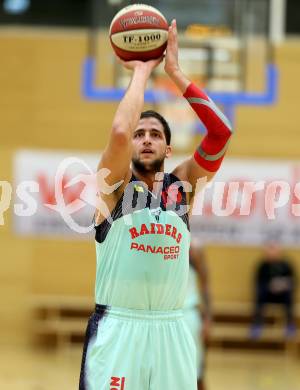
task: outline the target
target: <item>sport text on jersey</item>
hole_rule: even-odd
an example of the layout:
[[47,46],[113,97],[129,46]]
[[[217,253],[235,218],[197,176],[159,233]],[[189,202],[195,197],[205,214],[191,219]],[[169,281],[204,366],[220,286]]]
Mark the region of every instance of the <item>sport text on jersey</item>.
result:
[[164,260],[174,260],[178,258],[180,251],[180,246],[176,244],[180,244],[182,237],[182,233],[178,232],[177,228],[169,224],[152,223],[148,224],[141,224],[140,228],[134,227],[130,228],[129,231],[132,240],[134,240],[140,236],[151,235],[164,235],[173,238],[175,242],[173,246],[165,245],[167,246],[141,244],[136,241],[132,241],[131,243],[130,249],[134,251],[140,251],[146,253],[160,254],[163,255]]

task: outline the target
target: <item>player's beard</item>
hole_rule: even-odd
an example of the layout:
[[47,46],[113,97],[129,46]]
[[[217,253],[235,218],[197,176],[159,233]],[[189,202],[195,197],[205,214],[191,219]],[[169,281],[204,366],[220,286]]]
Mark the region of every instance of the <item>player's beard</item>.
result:
[[143,174],[149,173],[152,172],[160,172],[162,168],[164,162],[164,158],[158,158],[148,163],[145,163],[141,161],[137,158],[133,158],[132,161],[133,166],[135,169],[137,171]]

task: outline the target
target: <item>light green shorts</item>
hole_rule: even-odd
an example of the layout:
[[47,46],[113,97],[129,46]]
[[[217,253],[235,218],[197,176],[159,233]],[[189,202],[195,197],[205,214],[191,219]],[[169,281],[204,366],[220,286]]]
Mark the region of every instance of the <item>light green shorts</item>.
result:
[[97,312],[91,317],[87,333],[87,340],[82,367],[80,390],[197,390],[196,355],[194,341],[186,325],[181,311],[151,311],[120,309],[101,306],[104,311],[97,316]]
[[197,307],[195,308],[184,309],[184,319],[191,333],[195,343],[196,349],[197,372],[197,375],[198,379],[201,379],[203,375],[203,344],[201,338],[201,332],[202,326],[200,314],[198,309]]

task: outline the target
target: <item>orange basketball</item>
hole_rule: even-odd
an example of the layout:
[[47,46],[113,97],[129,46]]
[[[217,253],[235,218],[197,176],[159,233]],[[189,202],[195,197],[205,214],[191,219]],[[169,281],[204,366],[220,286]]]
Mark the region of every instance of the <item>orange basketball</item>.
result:
[[159,58],[164,52],[167,46],[168,32],[168,23],[165,17],[155,8],[151,6],[142,4],[136,4],[125,7],[117,13],[111,23],[109,33],[111,44],[117,56],[126,61],[131,60],[135,60],[146,61],[152,59]]

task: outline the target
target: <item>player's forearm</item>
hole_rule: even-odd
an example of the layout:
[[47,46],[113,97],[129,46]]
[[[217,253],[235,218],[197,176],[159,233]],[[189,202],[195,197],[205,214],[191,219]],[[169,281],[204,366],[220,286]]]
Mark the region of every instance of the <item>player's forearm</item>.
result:
[[149,75],[144,69],[138,67],[134,69],[131,81],[127,90],[117,109],[113,122],[113,129],[118,132],[122,132],[129,137],[131,137],[132,132],[136,127],[140,117],[141,112],[143,108],[144,102],[144,93]]
[[181,70],[179,67],[177,67],[170,69],[166,69],[168,75],[176,85],[180,91],[184,94],[191,82],[185,75]]
[[206,135],[197,149],[194,156],[199,165],[211,172],[217,171],[220,166],[229,143],[229,140],[232,134],[232,130],[230,122],[204,91],[192,83],[190,83],[183,95],[187,100],[201,121],[205,126],[207,130],[207,134]]

